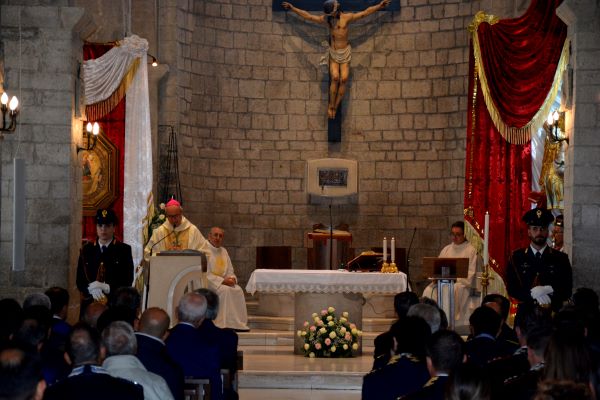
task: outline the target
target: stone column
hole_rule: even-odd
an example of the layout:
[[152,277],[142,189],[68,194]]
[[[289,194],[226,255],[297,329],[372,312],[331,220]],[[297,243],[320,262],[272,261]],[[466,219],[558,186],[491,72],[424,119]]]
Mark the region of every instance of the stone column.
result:
[[566,156],[565,191],[565,242],[574,270],[574,288],[583,286],[600,290],[600,271],[597,264],[600,254],[597,234],[600,223],[600,151],[600,120],[597,116],[600,110],[600,28],[598,22],[600,7],[595,0],[565,0],[556,12],[568,26],[568,37],[571,41],[572,92],[566,95],[573,98],[566,114],[566,130],[570,141]]
[[[68,277],[76,264],[81,237],[81,196],[80,183],[81,175],[75,149],[81,135],[81,122],[74,117],[74,106],[78,55],[81,51],[81,41],[73,39],[73,28],[83,13],[82,9],[74,7],[40,6],[3,6],[0,11],[1,19],[0,38],[4,52],[4,88],[19,97],[20,109],[17,130],[0,143],[1,161],[0,212],[0,292],[3,297],[14,297],[21,299],[30,292],[39,292],[55,285],[70,288],[74,293],[74,281]],[[24,206],[26,210],[25,235],[25,271],[12,272],[12,176],[13,158],[25,159],[26,192]]]

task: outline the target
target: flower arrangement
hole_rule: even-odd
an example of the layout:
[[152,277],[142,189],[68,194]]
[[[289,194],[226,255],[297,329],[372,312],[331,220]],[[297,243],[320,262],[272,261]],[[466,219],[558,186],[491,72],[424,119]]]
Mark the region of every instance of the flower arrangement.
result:
[[147,224],[144,234],[144,243],[146,244],[150,239],[154,230],[163,224],[166,218],[165,211],[165,203],[160,203],[158,211],[154,205],[149,212],[146,218]]
[[304,340],[303,348],[305,355],[312,358],[317,357],[352,357],[352,351],[359,348],[358,339],[362,334],[355,324],[350,322],[348,312],[343,312],[341,317],[336,317],[334,307],[328,307],[319,313],[312,313],[312,323],[305,321],[302,328],[296,334]]

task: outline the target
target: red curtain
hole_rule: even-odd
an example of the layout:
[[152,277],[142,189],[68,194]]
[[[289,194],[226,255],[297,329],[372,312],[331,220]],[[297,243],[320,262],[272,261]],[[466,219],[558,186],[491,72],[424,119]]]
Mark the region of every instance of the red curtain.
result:
[[[115,212],[119,221],[115,228],[115,235],[122,239],[123,231],[123,194],[124,172],[125,136],[125,96],[112,111],[96,122],[100,124],[102,128],[102,134],[106,136],[117,148],[119,152],[118,169],[118,196],[111,206]],[[111,44],[107,44],[85,43],[83,50],[83,60],[98,58],[115,46]],[[88,217],[84,216],[82,219],[82,239],[94,240],[96,237],[96,232],[95,217]]]
[[567,27],[556,14],[556,9],[563,0],[533,0],[525,14],[521,18],[501,20],[495,24],[482,23],[477,31],[480,45],[481,58],[491,96],[505,124],[515,127],[522,127],[530,121],[543,104],[552,85],[567,33]]
[[[476,73],[476,65],[472,43],[470,52],[469,91],[465,193],[465,218],[482,236],[485,211],[490,212],[489,245],[490,266],[504,278],[507,259],[513,250],[528,243],[527,235],[520,217],[532,206],[528,199],[531,188],[531,144],[517,145],[507,142],[500,134],[485,103],[482,83]],[[555,10],[561,0],[533,0],[525,15],[517,19],[502,20],[495,24],[481,23],[477,32],[480,46],[481,62],[485,72],[490,96],[504,123],[509,126],[520,128],[527,124],[542,106],[552,86],[566,36],[566,26],[555,16]]]

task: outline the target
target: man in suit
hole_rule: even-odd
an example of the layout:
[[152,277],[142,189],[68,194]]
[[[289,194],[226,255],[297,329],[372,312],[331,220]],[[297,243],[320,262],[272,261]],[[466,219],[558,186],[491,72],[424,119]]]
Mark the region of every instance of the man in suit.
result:
[[114,235],[116,216],[112,209],[99,209],[96,216],[97,239],[93,242],[85,244],[81,250],[78,262],[76,283],[81,295],[81,301],[80,316],[84,313],[85,307],[95,301],[107,302],[106,296],[120,287],[133,285],[133,260],[130,246],[117,240]]
[[0,351],[0,399],[19,399],[42,400],[46,387],[46,383],[43,376],[41,364],[38,358],[23,349],[14,346],[10,346]]
[[101,345],[100,334],[94,329],[83,323],[74,326],[67,342],[67,351],[65,357],[73,367],[72,371],[69,377],[47,388],[44,398],[48,400],[60,399],[73,400],[108,400],[144,400],[144,392],[142,386],[121,378],[111,376],[100,365],[106,351]]
[[221,368],[230,370],[233,374],[237,369],[237,359],[238,337],[237,333],[233,329],[225,328],[219,328],[214,323],[219,311],[219,296],[213,291],[206,288],[202,288],[195,291],[205,297],[207,301],[207,307],[206,316],[202,323],[198,328],[198,332],[201,338],[204,342],[214,344],[218,346],[221,358]]
[[431,377],[427,383],[419,390],[406,396],[400,397],[400,399],[407,400],[444,400],[444,393],[449,374],[455,370],[466,360],[463,348],[464,343],[462,339],[456,332],[448,330],[441,330],[434,333],[429,340],[426,348],[427,354],[427,367]]
[[413,292],[402,292],[395,295],[394,300],[394,307],[396,315],[398,319],[390,328],[390,330],[377,336],[374,341],[374,359],[375,359],[373,368],[383,366],[389,362],[394,346],[392,330],[394,330],[394,325],[402,326],[402,321],[406,316],[410,307],[415,304],[419,303],[419,297]]
[[184,376],[183,371],[179,365],[171,358],[166,349],[164,341],[168,335],[168,330],[170,323],[170,319],[167,313],[163,310],[159,308],[148,308],[142,315],[139,324],[139,330],[135,333],[138,345],[138,350],[136,356],[140,360],[147,370],[163,377],[167,383],[172,393],[175,400],[183,399]]
[[206,316],[207,302],[204,296],[195,292],[187,292],[180,300],[177,311],[179,323],[172,329],[166,341],[167,352],[183,369],[185,377],[206,378],[210,380],[211,388],[211,399],[221,400],[223,396],[220,369],[220,355],[218,347],[203,340],[198,332],[198,328],[203,322]]
[[547,245],[548,231],[548,226],[554,219],[551,213],[545,209],[535,208],[524,214],[523,220],[528,226],[528,235],[530,239],[530,243],[528,247],[515,250],[510,257],[509,264],[506,270],[506,286],[508,294],[519,303],[535,301],[540,305],[551,307],[556,313],[570,297],[572,292],[572,269],[568,257],[565,253],[556,250]]
[[469,320],[473,337],[465,345],[465,352],[470,362],[479,367],[483,367],[489,361],[498,357],[507,356],[514,352],[514,346],[507,347],[505,343],[498,342],[497,338],[501,325],[501,317],[492,309],[485,306],[481,306],[474,310]]
[[395,354],[387,365],[372,371],[364,377],[362,389],[362,400],[394,400],[400,396],[413,392],[421,388],[430,378],[425,359],[425,349],[427,340],[431,334],[430,326],[421,318],[405,316],[402,320],[402,324],[394,324],[390,331],[393,336],[393,341],[396,345],[394,350]]
[[121,377],[140,384],[143,388],[145,400],[173,400],[173,396],[165,380],[160,376],[147,370],[141,362],[135,355],[137,352],[137,342],[135,334],[131,325],[124,321],[114,321],[102,331],[102,341],[105,348],[107,357],[103,362],[102,366],[109,374],[115,377]]

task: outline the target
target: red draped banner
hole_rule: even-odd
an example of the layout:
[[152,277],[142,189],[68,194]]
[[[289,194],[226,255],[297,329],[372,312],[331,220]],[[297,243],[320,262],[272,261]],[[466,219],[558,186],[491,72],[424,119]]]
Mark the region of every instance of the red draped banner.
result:
[[529,142],[531,133],[541,125],[547,116],[558,89],[559,77],[566,63],[569,48],[565,43],[567,28],[554,12],[562,0],[532,0],[530,7],[522,17],[514,19],[498,20],[492,16],[478,13],[470,27],[473,36],[470,50],[469,89],[465,192],[465,219],[477,232],[480,238],[483,234],[485,211],[490,212],[489,243],[490,266],[503,278],[508,257],[513,250],[527,244],[527,237],[520,218],[531,206],[528,197],[531,190],[531,151]]
[[[123,212],[124,168],[125,142],[125,98],[123,98],[115,108],[103,117],[96,121],[102,126],[102,134],[106,136],[117,148],[119,152],[118,167],[118,196],[111,206],[115,212],[119,221],[115,228],[115,235],[121,239],[123,236]],[[115,46],[111,44],[107,44],[85,43],[83,50],[83,59],[86,60],[98,58]],[[82,220],[82,239],[95,240],[96,236],[96,230],[95,217],[88,217],[84,216]]]

